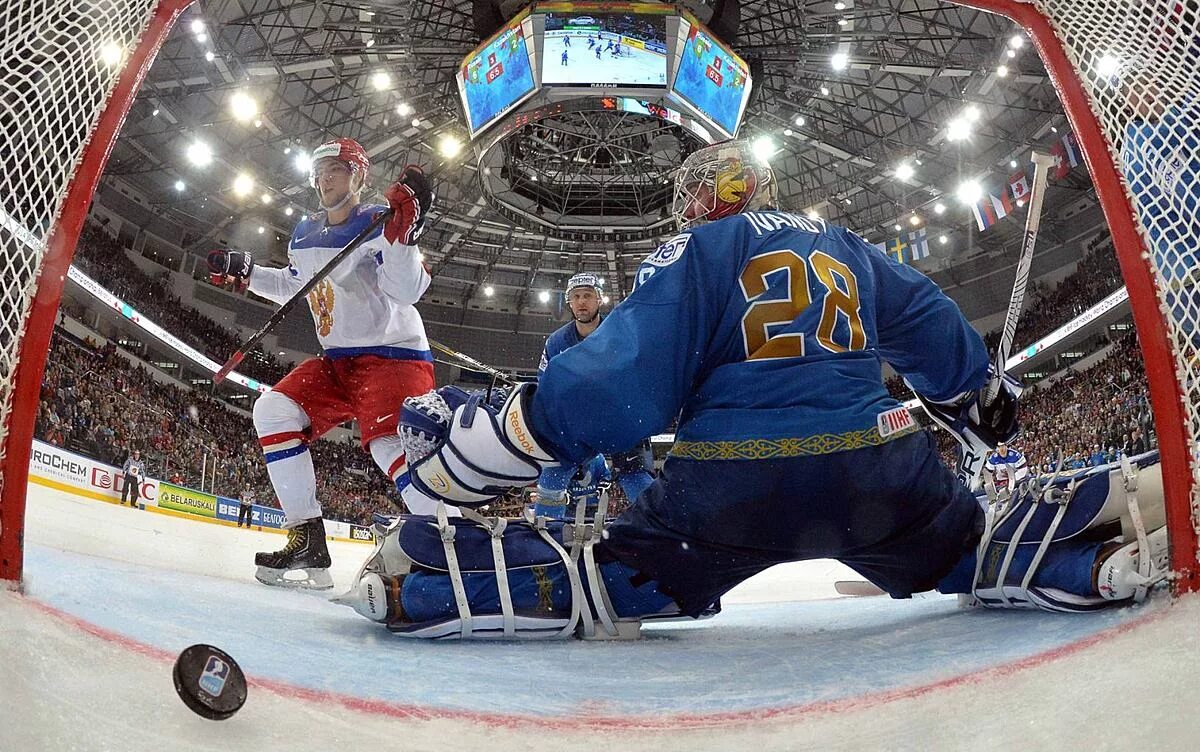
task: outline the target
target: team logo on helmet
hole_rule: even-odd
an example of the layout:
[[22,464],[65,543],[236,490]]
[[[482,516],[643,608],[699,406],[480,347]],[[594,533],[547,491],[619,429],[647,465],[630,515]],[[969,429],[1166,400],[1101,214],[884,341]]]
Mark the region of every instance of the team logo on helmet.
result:
[[720,165],[716,180],[716,196],[719,203],[716,210],[721,211],[721,204],[732,206],[734,211],[754,194],[757,183],[757,176],[752,166],[746,164],[739,159],[734,159]]

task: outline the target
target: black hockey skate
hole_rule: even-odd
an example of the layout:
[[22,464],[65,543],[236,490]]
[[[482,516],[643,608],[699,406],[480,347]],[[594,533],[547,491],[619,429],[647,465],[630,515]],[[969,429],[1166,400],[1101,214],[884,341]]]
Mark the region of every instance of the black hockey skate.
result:
[[255,576],[261,583],[272,586],[324,590],[332,588],[333,582],[328,570],[331,561],[326,543],[324,526],[322,518],[312,518],[289,530],[287,544],[278,552],[261,552],[256,554],[255,562],[258,567]]

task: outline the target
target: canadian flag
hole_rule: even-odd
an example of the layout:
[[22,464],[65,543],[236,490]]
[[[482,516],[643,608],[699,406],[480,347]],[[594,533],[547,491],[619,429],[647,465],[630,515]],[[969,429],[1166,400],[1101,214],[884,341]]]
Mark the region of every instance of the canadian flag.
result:
[[1030,187],[1027,174],[1023,170],[1013,174],[1009,179],[1009,185],[1014,201],[1022,201],[1027,199],[1030,192]]

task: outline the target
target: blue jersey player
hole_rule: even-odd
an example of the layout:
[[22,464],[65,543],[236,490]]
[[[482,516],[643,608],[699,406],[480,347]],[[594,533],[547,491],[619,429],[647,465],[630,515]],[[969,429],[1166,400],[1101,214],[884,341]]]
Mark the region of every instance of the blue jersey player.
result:
[[[400,429],[410,448],[413,484],[464,511],[464,518],[404,517],[378,532],[376,549],[343,601],[400,635],[423,637],[629,637],[645,619],[700,615],[736,584],[776,563],[815,558],[838,558],[895,598],[930,589],[969,594],[986,606],[1086,610],[1143,596],[1145,586],[1162,577],[1166,547],[1160,514],[1142,512],[1146,524],[1125,535],[1110,525],[1128,500],[1104,474],[1066,489],[1021,489],[984,510],[940,461],[933,441],[882,385],[882,359],[906,377],[944,424],[997,442],[1015,435],[1017,389],[1007,380],[990,404],[982,397],[990,370],[985,346],[951,300],[918,271],[895,263],[849,230],[776,210],[775,177],[741,141],[700,149],[682,165],[674,206],[684,231],[642,262],[634,290],[587,339],[550,360],[541,381],[500,397],[445,389],[405,401]],[[532,483],[550,462],[584,462],[597,453],[626,451],[679,416],[678,438],[660,476],[629,510],[606,525],[602,515],[591,525],[487,520],[472,511],[508,487]]]
[[[598,482],[610,480],[610,472],[602,454],[596,455],[580,465],[572,463],[554,464],[543,469],[538,482],[538,502],[533,509],[537,515],[561,519],[568,513],[568,498],[595,499],[589,490]],[[583,340],[595,331],[602,321],[601,309],[602,299],[601,282],[595,274],[579,273],[569,279],[565,292],[567,303],[572,315],[572,321],[555,331],[547,338],[539,365],[539,380],[550,360]],[[643,442],[635,449],[614,456],[613,461],[617,479],[629,500],[634,501],[653,481],[649,471],[652,461],[648,442]]]

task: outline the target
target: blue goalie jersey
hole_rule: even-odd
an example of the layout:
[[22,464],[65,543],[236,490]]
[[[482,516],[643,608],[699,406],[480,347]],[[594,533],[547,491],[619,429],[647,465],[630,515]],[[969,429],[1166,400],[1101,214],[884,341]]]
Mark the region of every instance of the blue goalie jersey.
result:
[[829,454],[883,443],[917,429],[911,418],[883,386],[880,360],[888,361],[918,391],[933,400],[946,400],[984,385],[988,361],[985,345],[951,301],[924,275],[889,258],[849,230],[781,211],[738,215],[685,232],[661,246],[640,265],[635,288],[590,337],[550,361],[533,400],[530,417],[535,431],[563,460],[582,462],[595,454],[627,451],[643,438],[665,430],[679,418],[674,456],[695,459],[759,459]]

